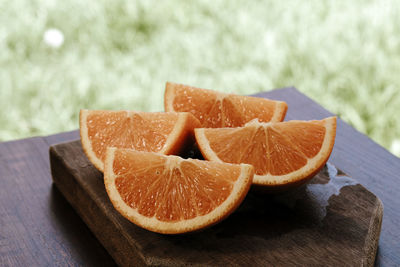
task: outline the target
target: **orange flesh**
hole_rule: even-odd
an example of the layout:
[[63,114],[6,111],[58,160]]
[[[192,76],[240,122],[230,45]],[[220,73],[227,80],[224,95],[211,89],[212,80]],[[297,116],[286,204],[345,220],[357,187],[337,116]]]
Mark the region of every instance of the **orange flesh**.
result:
[[169,134],[172,130],[178,118],[178,114],[168,113],[163,114],[134,112],[129,114],[125,111],[108,112],[96,111],[96,113],[89,113],[87,118],[88,136],[92,144],[93,150],[97,157],[104,162],[106,146],[124,148],[133,148],[140,151],[152,151],[156,152],[161,150],[165,144]]
[[317,155],[321,148],[324,139],[325,129],[321,122],[290,122],[282,124],[276,124],[269,126],[251,126],[233,129],[205,129],[205,134],[210,143],[210,147],[222,161],[230,163],[245,163],[254,165],[256,175],[265,175],[269,173],[272,175],[284,175],[299,169],[307,164],[307,160]]
[[193,114],[201,123],[203,127],[209,127],[212,125],[221,125],[221,117],[217,114],[221,115],[220,103],[221,102],[217,100],[217,96],[214,92],[202,90],[194,90],[190,88],[184,89],[185,88],[180,88],[176,90],[175,95],[173,102],[173,109],[176,111],[185,112],[189,112]]
[[[175,92],[172,104],[174,111],[185,112],[190,112],[200,121],[203,127],[208,128],[235,127],[240,127],[254,118],[258,118],[260,122],[268,122],[272,119],[277,103],[271,100],[260,98],[244,96],[230,95],[209,90],[200,89],[179,85],[175,85]],[[283,121],[284,114],[281,119]]]
[[225,168],[220,167],[221,163],[213,162],[207,162],[196,160],[179,160],[172,156],[170,158],[156,155],[141,155],[139,158],[134,151],[116,151],[113,166],[113,172],[117,177],[115,181],[116,187],[124,202],[132,208],[136,209],[142,215],[148,217],[155,217],[161,221],[170,222],[190,219],[199,216],[204,215],[210,212],[226,200],[233,188],[233,184],[239,176],[241,171],[240,166],[225,166]]
[[286,139],[301,151],[307,158],[311,158],[317,155],[321,148],[324,139],[325,133],[325,127],[323,126],[323,122],[318,121],[314,121],[311,126],[309,123],[304,123],[299,122],[291,124],[278,124],[273,127],[279,132],[284,132]]
[[260,122],[267,122],[271,121],[274,111],[276,107],[276,102],[265,99],[258,98],[252,97],[245,97],[241,96],[229,95],[224,99],[223,104],[223,113],[230,116],[226,116],[225,125],[224,127],[238,127],[242,126],[253,119],[258,118]]

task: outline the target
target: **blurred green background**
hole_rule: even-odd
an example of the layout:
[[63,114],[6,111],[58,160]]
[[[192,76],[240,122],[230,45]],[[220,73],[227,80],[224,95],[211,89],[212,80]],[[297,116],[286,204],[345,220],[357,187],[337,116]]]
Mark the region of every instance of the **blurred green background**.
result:
[[[45,135],[78,128],[78,113],[80,108],[105,109],[128,109],[150,111],[163,111],[163,94],[165,82],[172,81],[239,94],[250,94],[292,85],[400,157],[400,1],[242,1],[106,1],[102,0],[68,1],[45,0],[37,1],[18,0],[10,1],[0,0],[0,106],[0,141],[38,135]],[[50,29],[60,30],[49,37],[45,33]]]

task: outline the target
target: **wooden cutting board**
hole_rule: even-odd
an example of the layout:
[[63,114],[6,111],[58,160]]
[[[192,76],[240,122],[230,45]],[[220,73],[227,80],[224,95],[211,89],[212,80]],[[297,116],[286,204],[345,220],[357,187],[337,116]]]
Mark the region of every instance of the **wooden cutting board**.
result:
[[239,209],[224,221],[204,231],[191,234],[172,236],[153,233],[136,226],[121,216],[113,207],[105,191],[102,174],[93,167],[84,154],[79,140],[52,146],[50,150],[51,171],[54,183],[118,264],[124,266],[156,265],[167,266],[207,265],[278,266],[306,265],[341,266],[372,266],[376,255],[382,220],[383,208],[381,201],[356,181],[328,163],[320,173],[308,184],[291,192],[279,195],[260,195],[250,192]]

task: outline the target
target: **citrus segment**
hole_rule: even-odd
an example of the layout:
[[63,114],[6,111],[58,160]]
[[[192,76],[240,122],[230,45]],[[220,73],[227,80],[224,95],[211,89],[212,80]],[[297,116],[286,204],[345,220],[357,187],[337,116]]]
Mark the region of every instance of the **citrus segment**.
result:
[[185,85],[167,82],[165,92],[164,100],[165,110],[170,111],[191,112],[200,121],[203,127],[211,128],[230,127],[235,127],[242,126],[246,123],[256,118],[263,122],[278,122],[284,119],[287,109],[287,104],[281,101],[277,101],[261,98],[228,94],[206,89],[202,89]]
[[252,166],[244,164],[232,164],[197,160],[193,159],[183,159],[177,156],[168,156],[155,153],[138,151],[127,149],[108,148],[105,163],[104,179],[107,192],[115,208],[125,217],[132,222],[151,231],[168,234],[175,234],[189,232],[201,229],[214,224],[225,218],[238,207],[246,195],[251,185],[254,171]]
[[97,169],[103,172],[106,147],[110,146],[115,147],[137,149],[135,150],[158,152],[164,154],[176,154],[182,151],[189,142],[194,142],[193,129],[200,126],[199,122],[191,113],[159,112],[112,111],[98,110],[81,110],[80,115],[80,132],[82,145],[85,152],[88,157]]
[[278,186],[294,184],[301,184],[314,176],[324,165],[328,159],[332,151],[335,139],[336,131],[336,117],[332,117],[317,121],[296,121],[269,123],[261,123],[255,120],[248,123],[243,127],[214,129],[210,128],[201,128],[195,129],[195,137],[201,152],[205,159],[219,162],[240,163],[245,163],[253,165],[255,169],[255,175],[252,183],[263,186]]

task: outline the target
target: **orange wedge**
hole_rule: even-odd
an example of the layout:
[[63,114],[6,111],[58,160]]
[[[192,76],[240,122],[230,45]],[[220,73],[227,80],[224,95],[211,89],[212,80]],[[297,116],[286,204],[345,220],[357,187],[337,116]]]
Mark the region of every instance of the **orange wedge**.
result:
[[209,128],[232,127],[237,127],[242,126],[246,123],[256,118],[261,122],[276,122],[283,121],[287,110],[287,103],[280,101],[275,101],[264,98],[227,94],[211,90],[198,88],[185,85],[167,82],[165,91],[164,100],[165,111],[169,111],[190,112],[200,121],[203,127]]
[[178,154],[184,150],[188,146],[194,142],[193,129],[200,126],[200,122],[195,117],[189,113],[161,112],[146,112],[124,111],[86,110],[80,110],[80,133],[83,149],[88,158],[98,170],[103,171],[106,148],[111,146],[121,148],[129,148],[144,151],[158,152],[164,154]]
[[304,183],[314,176],[324,165],[328,159],[334,146],[336,131],[336,116],[321,120],[309,121],[295,121],[271,123],[261,123],[254,120],[243,127],[233,128],[222,128],[218,129],[204,128],[195,129],[195,137],[201,152],[205,159],[218,162],[245,163],[253,165],[255,169],[253,184],[266,187],[287,188]]
[[105,163],[104,181],[108,195],[114,207],[126,218],[138,226],[154,232],[166,234],[177,234],[195,231],[212,225],[222,220],[235,210],[246,196],[251,184],[254,171],[252,166],[244,164],[231,164],[190,159],[183,159],[177,156],[167,156],[155,153],[124,149],[108,148]]

